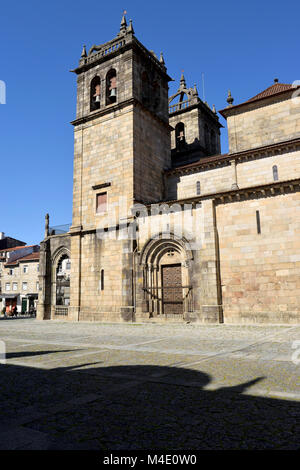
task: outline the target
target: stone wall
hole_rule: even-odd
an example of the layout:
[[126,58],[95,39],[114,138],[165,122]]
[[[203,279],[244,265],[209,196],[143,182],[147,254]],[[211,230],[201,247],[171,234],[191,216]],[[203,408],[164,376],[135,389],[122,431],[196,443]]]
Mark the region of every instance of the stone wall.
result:
[[196,187],[198,180],[200,184],[201,195],[210,194],[230,190],[234,180],[232,167],[230,162],[225,162],[221,167],[200,171],[190,174],[183,174],[173,175],[167,178],[168,195],[168,199],[181,199],[193,197],[197,195]]
[[199,170],[189,174],[174,173],[167,177],[167,198],[171,200],[188,198],[197,196],[196,185],[200,181],[201,195],[212,194],[231,190],[234,183],[237,183],[239,188],[243,188],[260,185],[274,183],[273,166],[277,165],[278,175],[278,181],[286,181],[300,177],[300,151],[295,148],[288,151],[284,148],[278,150],[276,155],[269,155],[263,152],[255,158],[251,158],[240,161],[236,161],[236,178],[235,180],[234,160],[229,159],[221,163],[215,168],[208,169],[199,167]]
[[[299,237],[300,229],[300,192],[290,194],[226,204],[217,206],[217,223],[220,247],[220,263],[224,316],[225,322],[249,323],[260,322],[279,323],[300,322],[300,241]],[[260,213],[261,233],[257,233],[256,213],[257,209]]]
[[244,188],[250,186],[261,185],[270,183],[274,181],[273,176],[273,166],[276,165],[278,170],[278,181],[286,181],[300,177],[300,151],[293,149],[288,152],[283,150],[281,154],[255,159],[254,159],[237,164],[237,183],[240,188]]
[[289,99],[292,97],[292,92],[283,95],[270,97],[262,101],[250,103],[239,108],[234,108],[225,111],[230,114],[227,119],[229,146],[230,153],[237,152],[292,139],[300,136],[300,107],[299,98],[296,100]]
[[152,114],[144,109],[140,106],[136,106],[134,113],[133,149],[134,157],[134,174],[132,182],[134,186],[134,199],[143,202],[155,202],[163,199],[165,194],[164,181],[164,169],[170,168],[171,163],[170,154],[169,128],[160,121],[153,118]]

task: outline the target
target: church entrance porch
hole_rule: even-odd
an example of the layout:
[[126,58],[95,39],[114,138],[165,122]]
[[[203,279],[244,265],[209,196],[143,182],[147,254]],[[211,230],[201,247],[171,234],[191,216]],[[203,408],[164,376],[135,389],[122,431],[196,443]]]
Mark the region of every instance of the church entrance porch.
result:
[[164,239],[161,235],[161,238],[150,241],[143,249],[140,260],[143,267],[143,312],[148,314],[148,318],[155,319],[180,321],[181,320],[186,320],[188,312],[193,312],[193,289],[190,281],[191,277],[190,273],[192,257],[192,254],[186,250],[184,244],[174,239]]

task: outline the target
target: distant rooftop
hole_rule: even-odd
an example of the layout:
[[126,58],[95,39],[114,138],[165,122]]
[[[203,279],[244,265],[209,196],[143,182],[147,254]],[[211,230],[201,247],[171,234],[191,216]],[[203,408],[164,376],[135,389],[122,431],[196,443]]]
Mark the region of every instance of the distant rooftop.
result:
[[17,265],[21,262],[34,261],[39,261],[40,255],[40,253],[38,252],[34,252],[12,261],[13,262],[8,262],[4,265],[6,266],[10,266]]

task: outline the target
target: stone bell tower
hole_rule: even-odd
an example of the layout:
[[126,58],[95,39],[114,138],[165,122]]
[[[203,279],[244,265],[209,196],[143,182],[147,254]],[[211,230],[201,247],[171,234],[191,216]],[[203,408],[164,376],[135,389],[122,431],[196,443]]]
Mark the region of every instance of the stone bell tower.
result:
[[[71,282],[71,309],[74,317],[86,318],[89,310],[97,318],[98,312],[118,311],[132,301],[124,298],[121,285],[128,272],[121,254],[122,248],[120,242],[112,241],[108,244],[97,238],[97,227],[103,226],[112,207],[117,208],[121,197],[127,206],[127,213],[134,202],[154,202],[163,199],[163,170],[171,167],[169,118],[168,113],[168,83],[171,79],[167,74],[163,57],[157,58],[155,54],[147,49],[136,39],[131,20],[128,26],[124,15],[119,32],[113,40],[100,45],[93,45],[87,52],[84,46],[78,66],[74,71],[77,75],[77,105],[76,118],[73,122],[75,134],[74,155],[73,213],[71,232],[72,273]],[[104,270],[105,287],[100,287]],[[109,231],[109,222],[105,228]],[[114,255],[117,261],[114,267]]]

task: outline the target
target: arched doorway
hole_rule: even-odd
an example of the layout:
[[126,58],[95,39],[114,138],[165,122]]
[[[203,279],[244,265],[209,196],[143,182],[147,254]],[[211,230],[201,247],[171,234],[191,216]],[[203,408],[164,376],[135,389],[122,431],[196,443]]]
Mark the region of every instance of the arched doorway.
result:
[[52,316],[68,316],[68,312],[70,303],[70,286],[71,264],[70,256],[69,251],[65,248],[60,248],[56,253],[52,260],[52,281],[51,304]]
[[69,306],[70,302],[70,271],[71,267],[70,258],[65,253],[59,260],[56,270],[56,306]]
[[182,240],[176,240],[175,237],[170,239],[165,239],[162,235],[159,239],[150,241],[144,248],[141,254],[141,262],[143,269],[143,291],[144,305],[150,317],[181,319],[185,319],[185,313],[193,311],[193,297],[190,272],[193,255],[186,242]]

